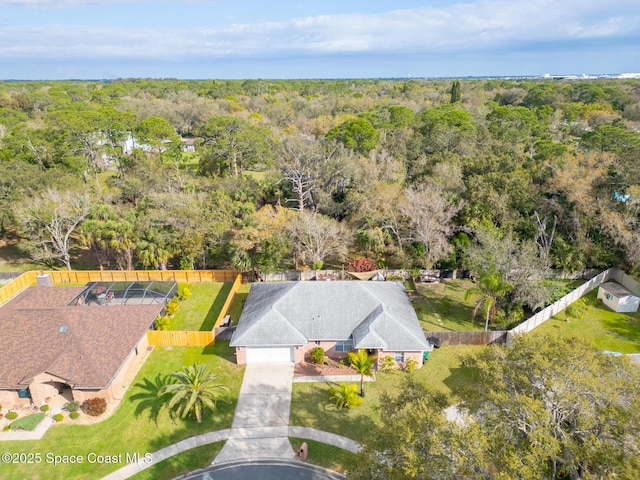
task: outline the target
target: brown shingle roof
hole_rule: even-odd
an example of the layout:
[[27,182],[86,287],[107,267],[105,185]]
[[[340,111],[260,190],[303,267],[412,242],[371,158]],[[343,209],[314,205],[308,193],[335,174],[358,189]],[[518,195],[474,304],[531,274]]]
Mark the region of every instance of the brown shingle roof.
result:
[[[67,380],[69,384],[81,388],[104,388],[108,386],[128,356],[140,340],[164,306],[158,304],[148,305],[115,305],[102,307],[66,306],[85,287],[31,287],[0,309],[0,337],[2,341],[0,352],[0,388],[25,388],[35,375],[45,372]],[[61,332],[61,327],[66,327],[65,331]]]

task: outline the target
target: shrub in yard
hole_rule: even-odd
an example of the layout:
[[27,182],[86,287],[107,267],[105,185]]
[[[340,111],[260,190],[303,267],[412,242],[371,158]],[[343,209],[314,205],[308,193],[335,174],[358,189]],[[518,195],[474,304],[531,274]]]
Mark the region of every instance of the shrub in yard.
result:
[[56,422],[60,422],[64,419],[64,415],[61,413],[59,413],[55,415],[54,414],[53,418]]
[[351,272],[367,272],[376,270],[377,268],[376,264],[371,260],[365,257],[358,257],[348,264],[347,269]]
[[188,286],[184,285],[180,285],[178,289],[178,298],[181,300],[186,300],[191,297],[192,293],[190,288]]
[[6,414],[5,418],[9,420],[14,420],[18,418],[18,413],[14,411],[11,411]]
[[50,408],[49,405],[45,404],[41,406],[40,409],[41,412],[47,412],[49,409]]
[[80,412],[76,411],[74,411],[69,414],[71,415],[69,415],[72,420],[74,420],[80,417]]
[[160,331],[169,330],[171,319],[167,316],[157,316],[155,320],[155,328]]
[[10,425],[6,425],[3,427],[3,431],[8,431],[10,429]]
[[65,404],[63,408],[68,412],[72,413],[77,411],[80,407],[80,403],[77,401],[70,401]]
[[397,365],[393,357],[389,356],[385,356],[380,363],[379,370],[384,373],[393,373],[397,372]]
[[311,350],[309,354],[310,359],[312,363],[317,364],[324,364],[325,356],[325,352],[323,348],[318,346]]
[[94,397],[84,402],[83,409],[88,415],[93,416],[98,416],[102,414],[106,411],[107,405],[106,400],[98,397]]
[[33,431],[39,423],[43,420],[45,416],[45,412],[40,412],[23,417],[17,420],[10,424],[10,430],[22,430]]
[[405,372],[410,373],[414,372],[417,368],[418,367],[418,363],[414,358],[407,360],[404,370]]
[[358,395],[358,388],[357,384],[347,384],[343,381],[341,384],[330,388],[330,400],[334,402],[338,409],[347,408],[352,408],[360,405],[365,400]]
[[172,316],[176,314],[180,308],[178,299],[174,298],[166,304],[165,311],[167,316]]

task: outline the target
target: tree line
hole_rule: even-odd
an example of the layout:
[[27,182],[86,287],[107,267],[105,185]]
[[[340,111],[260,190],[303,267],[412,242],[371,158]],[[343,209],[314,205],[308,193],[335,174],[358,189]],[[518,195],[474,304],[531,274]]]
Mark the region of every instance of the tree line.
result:
[[[615,266],[633,270],[640,266],[639,169],[640,82],[636,80],[454,80],[291,80],[201,81],[123,79],[105,82],[0,82],[0,227],[4,237],[19,236],[23,250],[45,264],[72,267],[80,252],[90,252],[92,264],[101,268],[234,268],[267,272],[275,269],[341,267],[356,257],[366,257],[379,267],[469,268],[502,289],[501,304],[507,311],[538,307],[549,293],[530,279],[543,277],[545,268],[569,270]],[[195,152],[185,152],[184,139],[194,141]]]

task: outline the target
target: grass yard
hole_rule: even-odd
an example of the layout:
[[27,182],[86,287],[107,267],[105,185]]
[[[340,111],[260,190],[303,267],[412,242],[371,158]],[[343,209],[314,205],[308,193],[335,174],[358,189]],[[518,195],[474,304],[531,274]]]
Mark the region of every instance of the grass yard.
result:
[[600,349],[625,353],[640,353],[640,313],[617,313],[610,310],[597,299],[597,289],[585,296],[587,307],[577,318],[567,319],[565,313],[561,312],[534,330],[529,334],[536,335],[551,334],[555,336],[575,336],[592,340]]
[[240,287],[229,310],[230,317],[233,325],[237,325],[239,319],[242,312],[243,304],[247,297],[251,287],[251,283],[243,283]]
[[204,331],[211,331],[231,289],[232,283],[201,282],[203,283],[190,283],[186,284],[192,292],[191,297],[184,301],[180,301],[180,308],[172,320],[170,327],[173,330]]
[[164,460],[129,478],[133,480],[169,480],[197,469],[208,467],[222,448],[225,442],[218,442],[213,444],[197,447]]
[[414,308],[423,329],[427,331],[471,331],[484,329],[484,321],[481,314],[476,317],[475,322],[472,318],[473,310],[476,302],[480,297],[477,293],[465,301],[465,295],[468,289],[476,286],[473,282],[466,280],[454,280],[428,284],[416,283],[416,293],[412,296]]
[[[371,430],[371,422],[377,423],[379,418],[377,408],[381,393],[397,391],[401,387],[403,379],[407,374],[400,372],[394,374],[378,374],[376,382],[365,382],[365,402],[357,408],[337,410],[329,400],[330,383],[294,383],[291,410],[291,424],[316,428],[345,436],[361,442],[366,439]],[[416,371],[413,375],[431,388],[447,394],[453,403],[459,401],[465,389],[473,384],[473,372],[461,367],[461,360],[465,355],[476,352],[485,347],[469,346],[454,347],[444,346],[433,351],[424,367]]]
[[[111,417],[93,425],[73,425],[69,421],[51,427],[40,441],[2,442],[2,452],[17,453],[39,453],[43,460],[38,464],[5,464],[0,471],[0,480],[47,479],[51,478],[90,479],[100,478],[126,464],[87,463],[89,453],[112,456],[136,453],[144,455],[186,438],[206,432],[229,428],[232,422],[243,374],[244,368],[235,364],[233,351],[225,341],[206,348],[184,348],[156,347],[135,379],[118,409]],[[166,375],[194,362],[207,363],[214,372],[219,373],[219,381],[231,390],[220,397],[225,402],[218,402],[216,412],[208,412],[201,425],[190,418],[173,422],[165,411],[158,412],[163,402],[157,397],[157,383]],[[47,453],[55,455],[79,455],[85,460],[79,464],[61,464],[54,466],[44,460]]]
[[323,443],[305,439],[290,437],[289,440],[294,450],[298,451],[303,442],[306,442],[308,446],[308,453],[307,462],[316,465],[340,472],[344,472],[346,465],[354,460],[356,455],[346,450]]

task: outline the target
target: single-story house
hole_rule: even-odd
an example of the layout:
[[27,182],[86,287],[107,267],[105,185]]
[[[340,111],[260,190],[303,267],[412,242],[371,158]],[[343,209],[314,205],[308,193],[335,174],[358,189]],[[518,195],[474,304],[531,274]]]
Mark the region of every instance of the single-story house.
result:
[[[97,283],[85,286],[70,287],[36,286],[24,290],[0,308],[0,404],[4,409],[31,404],[39,406],[62,394],[66,401],[75,400],[80,402],[95,397],[104,398],[108,401],[122,398],[132,377],[142,365],[148,345],[147,331],[165,307],[165,302],[139,298],[139,302],[98,301],[103,294],[108,299],[109,292],[94,294]],[[119,287],[114,282],[104,289]]]
[[229,345],[236,348],[236,359],[239,364],[259,362],[302,362],[309,351],[317,346],[322,347],[330,358],[343,358],[349,351],[363,348],[381,358],[392,355],[397,363],[403,363],[412,358],[416,360],[419,366],[423,366],[423,353],[432,349],[426,339],[410,300],[401,282],[330,281],[326,282],[282,282],[253,284],[246,300],[238,325]]
[[607,282],[600,285],[598,291],[597,298],[601,299],[604,304],[615,312],[623,312],[630,313],[638,311],[640,304],[640,297],[619,284],[614,282]]

